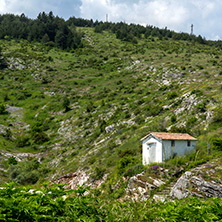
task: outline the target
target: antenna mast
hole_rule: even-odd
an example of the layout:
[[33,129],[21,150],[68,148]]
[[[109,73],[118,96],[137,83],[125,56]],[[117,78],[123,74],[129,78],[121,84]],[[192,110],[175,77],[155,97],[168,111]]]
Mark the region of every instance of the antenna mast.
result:
[[191,34],[189,35],[193,35],[193,24],[191,24]]
[[108,14],[106,14],[106,22],[108,22]]

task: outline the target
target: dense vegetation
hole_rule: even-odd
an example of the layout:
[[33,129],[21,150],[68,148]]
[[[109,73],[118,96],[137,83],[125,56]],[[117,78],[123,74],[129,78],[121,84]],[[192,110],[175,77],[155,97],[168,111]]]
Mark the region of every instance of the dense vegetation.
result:
[[44,12],[38,15],[37,19],[32,20],[28,18],[23,14],[20,15],[22,16],[18,16],[11,14],[0,15],[0,39],[11,39],[9,38],[17,39],[26,39],[30,41],[37,41],[42,42],[49,45],[54,45],[63,49],[74,49],[82,46],[81,41],[81,33],[76,32],[75,26],[68,27],[65,21],[57,16],[55,17],[51,11],[48,15]]
[[220,221],[222,216],[221,214],[222,204],[221,200],[212,198],[207,200],[201,200],[197,198],[191,198],[184,200],[178,200],[174,202],[158,203],[152,203],[151,201],[143,202],[131,202],[123,203],[115,201],[114,203],[106,200],[101,201],[96,197],[92,195],[83,195],[87,189],[81,187],[77,190],[73,191],[64,189],[62,185],[48,187],[45,183],[45,188],[39,189],[31,189],[28,187],[15,187],[14,184],[7,184],[4,188],[0,190],[0,220],[3,221],[96,221],[167,221],[197,221],[201,222],[208,221]]
[[137,38],[141,39],[144,35],[146,39],[151,36],[153,37],[157,37],[160,39],[166,39],[171,38],[175,40],[183,40],[194,41],[198,42],[202,44],[207,43],[200,35],[197,37],[193,35],[189,35],[188,33],[177,33],[166,28],[162,29],[148,25],[145,27],[140,25],[132,24],[129,25],[125,23],[121,22],[117,23],[107,22],[101,22],[72,17],[70,17],[67,21],[57,16],[55,17],[51,11],[49,14],[43,12],[38,15],[36,19],[31,19],[27,18],[24,14],[19,15],[21,16],[10,14],[0,15],[0,39],[6,39],[10,38],[17,39],[26,39],[30,41],[39,41],[49,45],[55,45],[63,49],[67,49],[71,50],[83,46],[81,41],[82,37],[82,33],[76,31],[76,27],[95,27],[95,32],[100,33],[105,30],[116,34],[116,38],[126,41],[137,43]]
[[[153,203],[151,199],[144,203],[127,202],[123,200],[128,179],[132,176],[145,170],[147,179],[151,176],[163,177],[167,185],[178,178],[179,174],[174,174],[181,169],[185,171],[208,161],[221,162],[222,136],[221,130],[222,122],[222,65],[222,50],[219,42],[206,41],[201,36],[195,37],[185,33],[176,33],[167,29],[160,29],[155,27],[121,23],[111,23],[72,18],[66,21],[49,13],[41,13],[34,21],[24,16],[0,15],[0,150],[0,183],[12,181],[22,185],[33,185],[43,193],[28,193],[29,187],[15,187],[9,184],[7,189],[1,189],[0,207],[2,220],[53,220],[68,220],[76,214],[83,221],[148,221],[163,220],[170,221],[189,220],[191,213],[194,222],[206,218],[214,222],[220,218],[221,201],[217,199],[204,200],[198,203],[198,199],[194,198],[184,201],[161,203]],[[169,170],[169,177],[159,174],[159,170],[153,170],[152,166],[141,166],[141,148],[140,139],[150,131],[187,132],[199,139],[196,151],[184,157],[175,157],[167,162],[156,166]],[[62,188],[39,188],[44,181],[53,181],[67,174],[80,171],[86,173],[92,183],[100,180],[107,174],[106,182],[98,189],[92,190],[88,196],[81,195],[84,189],[70,194]],[[63,194],[69,196],[65,202],[62,198]],[[220,175],[220,168],[215,173]]]

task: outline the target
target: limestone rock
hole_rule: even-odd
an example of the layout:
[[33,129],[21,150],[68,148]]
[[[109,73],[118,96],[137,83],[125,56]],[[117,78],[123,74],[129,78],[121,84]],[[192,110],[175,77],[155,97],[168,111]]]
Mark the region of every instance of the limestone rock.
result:
[[222,186],[221,184],[217,184],[209,181],[205,181],[201,176],[196,176],[191,174],[194,172],[188,171],[181,176],[171,190],[170,195],[173,199],[178,198],[176,199],[181,199],[185,198],[189,196],[206,197],[216,197],[221,198],[222,196]]
[[103,182],[107,179],[108,174],[104,174],[102,178],[94,181],[90,180],[90,174],[82,170],[78,170],[78,171],[71,173],[66,174],[56,179],[52,180],[52,183],[64,183],[68,184],[64,187],[71,189],[78,189],[78,186],[82,186],[84,185],[88,186],[92,188],[96,188],[100,187]]
[[191,183],[196,187],[199,192],[204,193],[206,197],[217,197],[221,198],[222,196],[222,185],[218,184],[215,184],[211,182],[206,181],[202,178],[194,176],[191,179]]
[[165,183],[159,179],[154,179],[150,177],[149,176],[149,181],[152,181],[148,183],[144,178],[144,177],[143,173],[135,175],[129,179],[128,185],[126,190],[127,196],[125,197],[134,200],[144,200],[148,199],[150,195],[150,191],[155,189],[161,186],[161,185]]
[[173,187],[170,193],[170,196],[173,198],[182,199],[188,197],[188,196],[190,193],[189,189],[188,189],[190,184],[189,179],[190,181],[191,173],[192,172],[188,171],[186,172],[181,176]]
[[79,187],[77,186],[81,186],[85,183],[86,183],[89,178],[89,175],[87,174],[83,171],[77,171],[73,173],[69,173],[65,175],[61,176],[61,177],[54,180],[53,183],[67,183],[69,184],[65,187],[67,187],[71,189],[75,189]]
[[111,132],[115,129],[115,125],[113,124],[111,125],[110,125],[106,127],[105,128],[106,133],[110,133]]
[[1,134],[5,135],[6,133],[6,131],[7,127],[3,125],[0,124],[0,134]]

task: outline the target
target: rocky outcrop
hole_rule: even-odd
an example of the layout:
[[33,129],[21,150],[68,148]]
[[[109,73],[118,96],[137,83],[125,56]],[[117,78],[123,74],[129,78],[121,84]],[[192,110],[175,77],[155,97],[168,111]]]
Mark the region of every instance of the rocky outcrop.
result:
[[211,182],[206,181],[199,177],[194,176],[191,178],[191,182],[192,184],[196,189],[207,197],[217,197],[221,198],[222,196],[222,185],[218,184],[215,184]]
[[98,180],[93,180],[95,181],[90,180],[90,174],[86,173],[85,171],[79,170],[73,173],[69,173],[58,178],[53,180],[52,183],[57,183],[68,184],[64,187],[71,189],[78,189],[78,186],[80,186],[84,185],[89,186],[92,188],[96,188],[100,187],[101,184],[106,180],[107,176],[107,174],[104,174],[102,178]]
[[182,199],[188,197],[188,196],[190,193],[189,189],[190,183],[191,172],[189,171],[186,172],[181,176],[173,187],[170,193],[170,196],[173,198]]
[[217,197],[221,198],[222,196],[222,185],[220,184],[216,184],[215,182],[209,181],[204,180],[201,176],[195,176],[194,174],[193,176],[194,172],[188,171],[181,176],[173,187],[170,193],[170,195],[173,199],[178,198],[176,199],[181,199],[185,198],[189,196],[196,196],[204,198],[213,197]]
[[164,182],[159,179],[156,179],[149,177],[149,184],[145,178],[143,173],[135,175],[129,179],[128,185],[126,191],[126,198],[129,198],[133,200],[144,200],[148,199],[150,195],[150,191],[154,190],[164,184]]
[[[214,197],[222,198],[222,180],[217,176],[221,175],[222,170],[221,163],[221,158],[204,164],[192,169],[192,170],[184,172],[184,168],[177,169],[169,174],[167,169],[159,169],[158,172],[156,171],[151,172],[152,177],[144,171],[143,173],[135,175],[128,179],[128,185],[126,189],[126,199],[135,200],[145,200],[151,197],[156,201],[163,201],[173,199],[183,199],[192,196],[203,198],[207,198]],[[183,173],[175,183],[173,180]],[[162,189],[156,189],[160,187]]]
[[11,157],[15,157],[13,158],[17,159],[15,160],[19,162],[25,159],[34,157],[38,159],[39,163],[41,158],[41,153],[37,154],[29,153],[10,153],[5,151],[1,151],[1,155],[0,159],[2,159],[6,160]]
[[69,173],[58,178],[53,180],[52,182],[55,183],[69,184],[64,187],[72,189],[77,189],[79,185],[80,186],[81,186],[85,183],[86,183],[89,178],[89,174],[88,176],[84,171],[77,171],[73,173]]

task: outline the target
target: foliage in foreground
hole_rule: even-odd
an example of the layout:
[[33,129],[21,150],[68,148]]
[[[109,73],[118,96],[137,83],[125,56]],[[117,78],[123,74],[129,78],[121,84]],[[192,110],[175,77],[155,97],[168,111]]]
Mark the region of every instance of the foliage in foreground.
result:
[[[104,217],[103,213],[97,205],[96,200],[83,195],[86,189],[79,188],[75,195],[71,195],[69,191],[65,191],[62,185],[54,186],[49,188],[39,189],[34,190],[29,187],[14,187],[14,184],[6,184],[6,187],[0,190],[0,221],[100,221]],[[73,190],[70,192],[74,192]]]
[[34,190],[30,190],[30,187],[15,187],[15,184],[5,184],[4,188],[0,189],[0,220],[3,221],[221,221],[222,217],[222,204],[221,199],[213,198],[206,200],[201,200],[197,198],[191,198],[184,200],[177,200],[173,202],[160,203],[162,202],[153,203],[149,200],[146,202],[124,202],[100,200],[92,195],[83,195],[87,189],[80,187],[75,191],[65,190],[63,185],[58,185]]

